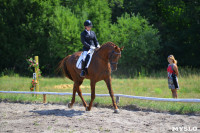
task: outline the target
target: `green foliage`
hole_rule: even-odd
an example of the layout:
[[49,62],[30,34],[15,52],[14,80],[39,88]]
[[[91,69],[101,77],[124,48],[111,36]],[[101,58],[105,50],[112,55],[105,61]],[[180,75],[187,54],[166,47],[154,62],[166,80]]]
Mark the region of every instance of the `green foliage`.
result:
[[187,0],[148,0],[150,1],[142,0],[124,0],[123,8],[117,10],[123,10],[117,14],[119,14],[124,12],[131,13],[131,12],[136,14],[140,13],[142,17],[148,18],[149,22],[154,25],[159,31],[161,39],[160,46],[162,46],[159,51],[160,56],[161,55],[159,67],[163,67],[166,63],[166,57],[170,54],[174,54],[178,61],[178,65],[185,66],[190,66],[198,68],[200,65],[200,53],[199,51],[200,47],[199,42],[200,44],[200,34],[198,29],[200,29],[200,24],[199,19],[200,15],[200,6],[199,8],[200,1],[198,0],[189,1]]
[[84,30],[83,22],[88,19],[92,21],[93,25],[93,29],[96,33],[98,40],[100,43],[101,44],[106,42],[107,40],[107,38],[105,37],[109,36],[110,32],[109,31],[109,27],[111,19],[111,9],[109,8],[109,4],[107,0],[86,0],[82,1],[78,0],[72,0],[65,3],[65,6],[69,8],[76,14],[78,19],[79,19],[80,29]]
[[58,6],[54,8],[54,14],[49,18],[49,22],[51,26],[49,33],[48,43],[49,43],[50,50],[51,54],[50,57],[52,58],[57,57],[64,58],[66,55],[71,54],[76,51],[79,51],[82,46],[81,42],[79,41],[80,37],[80,30],[78,26],[79,22],[79,21],[76,17],[71,11],[70,9]]
[[45,75],[48,73],[47,68],[49,71],[54,71],[59,58],[59,60],[66,56],[68,54],[70,54],[81,49],[81,45],[79,40],[80,36],[78,25],[78,21],[74,14],[67,8],[62,7],[59,0],[54,1],[52,0],[45,1],[33,0],[26,0],[20,1],[15,0],[11,1],[7,1],[1,2],[1,20],[0,27],[3,27],[0,36],[1,39],[2,37],[1,46],[4,51],[0,51],[0,57],[5,59],[1,61],[1,69],[9,67],[13,68],[16,71],[23,73],[28,71],[26,66],[25,59],[26,59],[37,54],[40,58],[40,66],[44,71]]
[[155,56],[155,55],[159,49],[159,40],[158,31],[148,24],[147,20],[146,20],[139,15],[135,16],[133,13],[131,16],[128,14],[124,14],[122,17],[118,18],[117,23],[113,24],[111,27],[111,33],[110,37],[113,42],[120,46],[125,46],[125,48],[123,52],[122,51],[122,56],[120,60],[120,66],[121,66],[125,67],[125,71],[127,71],[126,67],[127,68],[129,69],[128,73],[130,74],[137,71],[141,72],[143,67],[147,69],[147,70],[153,67],[158,64],[158,62],[159,56]]
[[143,76],[151,70],[155,71],[163,69],[167,65],[166,57],[170,54],[174,54],[177,60],[179,66],[188,66],[192,68],[198,68],[200,65],[200,39],[199,31],[200,27],[199,17],[200,9],[198,0],[189,1],[183,0],[133,0],[64,0],[47,0],[43,1],[39,0],[0,0],[0,66],[1,76],[7,70],[11,70],[15,73],[26,75],[30,75],[27,66],[26,59],[35,56],[39,56],[40,67],[44,75],[55,75],[54,71],[59,61],[64,57],[77,51],[82,50],[82,45],[80,39],[80,34],[84,29],[83,22],[89,18],[93,23],[93,28],[100,44],[110,41],[114,42],[118,45],[125,46],[119,66],[118,74],[122,74],[132,76],[140,74]]

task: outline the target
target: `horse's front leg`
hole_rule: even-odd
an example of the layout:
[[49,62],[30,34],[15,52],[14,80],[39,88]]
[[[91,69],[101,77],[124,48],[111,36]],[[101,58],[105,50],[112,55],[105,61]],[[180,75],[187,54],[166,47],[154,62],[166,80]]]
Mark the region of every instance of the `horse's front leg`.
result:
[[114,109],[114,113],[119,113],[119,110],[116,103],[114,99],[114,94],[112,88],[111,81],[111,77],[110,77],[105,80],[107,87],[109,91],[110,96],[112,100],[113,105],[115,110]]
[[92,107],[94,99],[95,99],[95,88],[96,82],[91,80],[90,85],[91,83],[91,101],[90,102],[89,107],[86,108],[87,111],[90,111]]

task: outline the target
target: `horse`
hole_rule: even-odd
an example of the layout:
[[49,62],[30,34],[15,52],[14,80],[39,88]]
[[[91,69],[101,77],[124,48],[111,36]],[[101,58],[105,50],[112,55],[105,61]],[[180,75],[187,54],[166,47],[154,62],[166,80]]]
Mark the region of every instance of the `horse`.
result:
[[[100,48],[96,49],[93,55],[89,66],[87,70],[87,73],[85,77],[80,77],[81,70],[77,68],[76,69],[76,65],[77,61],[81,54],[81,51],[68,56],[61,60],[58,69],[63,72],[64,75],[68,78],[74,82],[73,88],[73,92],[71,101],[68,105],[69,108],[73,108],[72,107],[75,101],[75,97],[76,93],[77,92],[81,99],[83,103],[83,105],[86,109],[86,111],[90,111],[92,107],[93,102],[95,98],[95,86],[98,81],[104,80],[106,84],[109,91],[110,97],[111,97],[115,113],[119,113],[119,110],[114,99],[114,94],[112,89],[111,80],[111,72],[117,70],[117,67],[118,61],[121,56],[121,51],[125,48],[123,47],[118,47],[118,46],[111,42],[106,42],[108,43],[103,44]],[[88,106],[84,99],[82,95],[82,91],[80,87],[80,86],[85,78],[90,79],[91,93],[91,100]]]

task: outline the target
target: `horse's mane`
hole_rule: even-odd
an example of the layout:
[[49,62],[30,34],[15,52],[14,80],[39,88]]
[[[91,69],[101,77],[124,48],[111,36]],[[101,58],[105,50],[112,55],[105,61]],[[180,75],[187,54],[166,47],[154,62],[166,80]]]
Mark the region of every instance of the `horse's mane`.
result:
[[101,47],[108,46],[114,46],[112,47],[117,46],[117,45],[112,42],[108,42],[104,43]]
[[109,47],[113,47],[117,46],[118,47],[117,45],[112,42],[107,42],[102,45],[101,46],[97,51],[98,51],[105,48]]

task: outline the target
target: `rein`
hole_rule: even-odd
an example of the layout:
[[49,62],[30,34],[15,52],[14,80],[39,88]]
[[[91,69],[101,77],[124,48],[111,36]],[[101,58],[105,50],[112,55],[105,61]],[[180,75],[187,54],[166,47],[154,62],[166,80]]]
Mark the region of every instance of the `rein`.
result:
[[119,53],[114,51],[115,50],[113,50],[111,55],[109,59],[110,64],[118,64],[118,62],[112,62],[111,60],[114,54],[119,55],[121,55],[121,50]]

